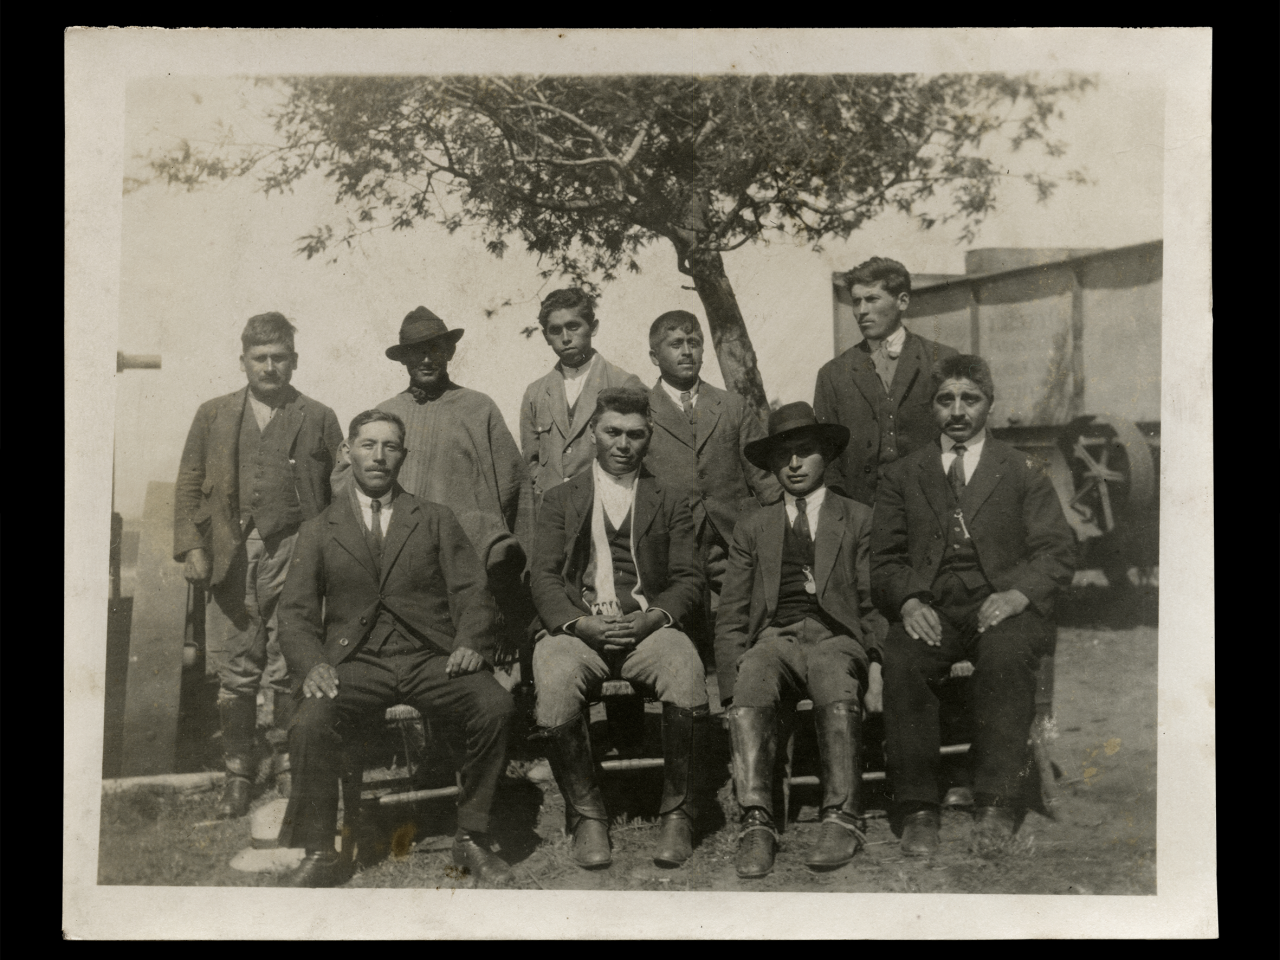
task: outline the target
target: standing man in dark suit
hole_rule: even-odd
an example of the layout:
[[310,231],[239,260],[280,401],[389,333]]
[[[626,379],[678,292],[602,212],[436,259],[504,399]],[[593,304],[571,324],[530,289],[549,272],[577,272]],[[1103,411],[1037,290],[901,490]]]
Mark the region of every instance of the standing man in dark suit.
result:
[[703,586],[687,499],[641,468],[652,430],[647,393],[621,388],[601,391],[589,426],[597,458],[589,470],[548,492],[538,517],[532,565],[532,594],[543,627],[533,651],[537,723],[550,739],[552,768],[566,805],[566,828],[573,838],[573,856],[579,865],[590,869],[611,863],[608,822],[588,738],[587,702],[610,676],[627,680],[663,702],[664,789],[660,807],[661,831],[655,862],[676,867],[692,856],[694,719],[708,714],[704,667],[683,626],[700,602]]
[[934,364],[957,353],[954,349],[913,334],[901,322],[910,302],[911,276],[902,264],[887,258],[874,257],[848,272],[845,279],[852,297],[855,317],[864,339],[822,367],[816,380],[814,409],[820,423],[839,423],[850,430],[851,438],[841,457],[828,469],[828,485],[843,494],[870,506],[874,503],[879,468],[936,441],[939,433],[931,408],[932,392],[931,371]]
[[765,436],[763,426],[740,397],[700,381],[705,337],[695,314],[680,310],[663,313],[652,324],[649,335],[651,359],[662,375],[649,393],[654,430],[646,456],[646,468],[669,487],[686,492],[694,523],[700,564],[706,576],[707,588],[694,634],[696,639],[710,642],[728,556],[728,548],[743,500],[753,495],[762,506],[777,500],[782,490],[772,474],[755,465],[744,455],[747,445]]
[[466,739],[453,858],[487,885],[507,882],[509,867],[492,853],[487,835],[494,792],[505,763],[507,729],[514,702],[491,674],[498,613],[480,560],[452,510],[406,493],[395,481],[405,457],[403,422],[393,413],[372,409],[354,417],[344,449],[353,482],[321,516],[303,525],[280,606],[281,644],[301,700],[292,734],[294,785],[281,836],[281,845],[306,848],[306,858],[284,885],[307,887],[334,886],[346,878],[334,847],[342,744],[363,718],[374,717],[395,703],[407,703],[426,717],[446,715],[459,719]]
[[973,757],[976,812],[975,851],[996,850],[1012,835],[1021,817],[1022,779],[1027,769],[1029,730],[1034,717],[1035,672],[1040,656],[1053,650],[1055,631],[1051,618],[1055,593],[1071,583],[1076,545],[1045,465],[986,434],[985,425],[995,393],[989,367],[979,356],[959,355],[943,360],[935,369],[933,408],[941,440],[885,468],[872,521],[872,598],[891,623],[884,650],[884,702],[889,772],[904,825],[901,848],[906,855],[930,855],[939,847],[939,703],[935,687],[960,660],[972,662]]
[[190,583],[209,586],[214,602],[209,607],[208,648],[220,678],[218,699],[227,777],[218,812],[221,817],[238,817],[248,812],[251,780],[255,774],[256,697],[261,686],[273,692],[273,729],[266,734],[272,749],[272,771],[282,792],[288,794],[288,730],[291,707],[289,680],[277,641],[276,608],[301,523],[319,514],[330,501],[329,476],[342,435],[333,410],[299,393],[289,384],[298,359],[294,347],[295,329],[283,315],[273,312],[253,316],[243,329],[240,365],[248,380],[247,388],[203,404],[197,411],[184,448],[175,489],[174,559],[185,563],[184,575]]
[[746,455],[758,466],[770,465],[784,491],[783,500],[740,519],[733,539],[716,632],[716,658],[721,699],[727,705],[735,789],[744,816],[736,865],[739,877],[762,877],[772,869],[776,847],[772,797],[777,715],[781,703],[790,708],[805,695],[813,699],[824,790],[819,840],[805,861],[812,870],[832,869],[850,861],[866,839],[860,796],[862,696],[867,692],[870,657],[877,658],[886,625],[871,603],[869,587],[870,508],[836,494],[824,485],[825,466],[838,457],[850,434],[839,424],[818,424],[808,403],[787,404],[770,416],[769,435],[748,445]]

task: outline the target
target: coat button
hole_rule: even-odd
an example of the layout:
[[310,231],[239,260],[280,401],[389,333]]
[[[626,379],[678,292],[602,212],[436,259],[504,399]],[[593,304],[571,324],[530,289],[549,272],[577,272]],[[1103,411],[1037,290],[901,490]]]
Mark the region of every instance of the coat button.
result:
[[570,446],[571,447],[566,447],[565,452],[566,456],[572,454],[572,447]]
[[341,638],[339,642],[340,644],[344,646],[348,645],[349,642],[347,638]]
[[367,623],[367,618],[363,617],[359,619],[361,625],[366,625]]
[[864,472],[866,473],[870,473],[871,471],[871,466],[872,465],[868,464],[864,466]]

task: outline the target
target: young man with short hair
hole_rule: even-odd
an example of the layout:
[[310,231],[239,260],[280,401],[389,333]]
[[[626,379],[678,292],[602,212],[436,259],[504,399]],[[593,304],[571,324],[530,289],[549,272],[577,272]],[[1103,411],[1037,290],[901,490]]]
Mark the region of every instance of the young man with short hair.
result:
[[888,769],[903,826],[902,853],[928,857],[939,844],[939,704],[936,686],[958,661],[971,661],[973,787],[976,801],[975,848],[996,850],[1013,834],[1023,814],[1022,785],[1028,757],[1027,740],[1035,709],[1036,669],[1041,655],[1052,651],[1056,634],[1052,618],[1054,594],[1071,584],[1076,545],[1045,465],[986,433],[986,422],[995,393],[989,367],[981,357],[957,354],[940,362],[933,372],[933,412],[941,440],[885,468],[874,513],[871,580],[873,599],[891,623],[884,649],[884,700]]
[[[344,449],[352,481],[323,514],[303,525],[280,605],[281,645],[293,674],[299,705],[292,733],[295,780],[280,840],[282,846],[305,848],[305,861],[283,881],[285,886],[328,887],[346,881],[346,868],[334,849],[342,751],[358,740],[352,733],[396,703],[407,703],[426,717],[456,717],[465,735],[453,859],[487,885],[501,885],[510,879],[509,867],[492,852],[488,833],[495,788],[505,766],[507,733],[514,702],[490,672],[496,645],[497,610],[481,562],[451,509],[410,495],[396,481],[406,456],[404,423],[393,413],[371,409],[354,417]],[[347,797],[348,811],[359,799]]]
[[[207,652],[219,678],[218,702],[227,779],[218,810],[219,817],[240,817],[249,811],[251,781],[261,773],[274,777],[281,792],[289,793],[288,727],[292,709],[289,678],[278,644],[276,609],[301,523],[319,514],[330,502],[329,476],[343,435],[333,411],[290,386],[298,361],[294,345],[295,327],[278,311],[252,316],[243,330],[240,366],[248,381],[246,388],[202,404],[196,413],[183,451],[174,493],[174,558],[183,563],[187,581],[208,587],[214,602],[208,606]],[[259,763],[256,753],[257,695],[262,688],[273,696],[273,727],[265,734],[272,753]]]
[[833,869],[850,861],[866,840],[860,798],[862,698],[867,691],[871,656],[877,656],[885,625],[869,599],[870,508],[834,493],[824,482],[826,469],[848,441],[848,429],[836,424],[819,424],[807,402],[784,405],[770,417],[768,436],[747,446],[746,454],[755,465],[771,468],[785,493],[782,501],[741,518],[734,535],[716,629],[716,658],[721,699],[728,705],[734,786],[743,815],[736,870],[742,878],[762,877],[772,869],[777,843],[772,804],[777,714],[807,696],[813,701],[822,771],[821,828],[817,844],[805,859],[811,870]]
[[713,635],[712,617],[718,605],[727,562],[728,546],[744,500],[754,496],[761,506],[776,501],[782,491],[773,475],[751,463],[744,454],[747,445],[764,437],[764,427],[740,396],[715,387],[700,379],[705,341],[697,316],[678,309],[661,314],[649,328],[650,357],[661,376],[649,393],[654,427],[645,466],[667,485],[687,493],[697,537],[700,563],[707,577],[707,588],[698,626],[709,644]]
[[957,353],[954,349],[911,333],[902,323],[910,301],[911,276],[903,265],[893,259],[874,257],[850,270],[844,277],[852,298],[855,318],[864,339],[822,367],[817,376],[813,408],[820,422],[841,424],[850,430],[851,438],[842,455],[828,468],[828,485],[850,498],[873,505],[880,468],[937,441],[938,430],[931,411],[931,370],[934,364]]
[[590,746],[586,705],[610,677],[623,679],[662,701],[664,787],[659,814],[661,830],[655,862],[676,867],[692,856],[694,735],[695,718],[709,713],[703,665],[683,626],[699,602],[704,582],[697,562],[692,520],[686,499],[641,467],[652,431],[646,392],[613,388],[601,391],[589,425],[596,459],[588,470],[548,492],[539,513],[532,565],[532,591],[542,626],[533,653],[537,723],[550,741],[550,761],[566,806],[566,830],[573,840],[573,859],[584,868],[604,867],[611,863],[608,822]]
[[520,423],[522,453],[528,466],[536,509],[548,491],[579,473],[593,463],[594,453],[586,430],[594,410],[598,394],[604,389],[625,387],[644,390],[640,379],[609,362],[595,350],[592,341],[599,328],[592,298],[578,287],[555,290],[542,301],[538,317],[545,341],[555,352],[559,360],[550,372],[529,385],[522,400]]

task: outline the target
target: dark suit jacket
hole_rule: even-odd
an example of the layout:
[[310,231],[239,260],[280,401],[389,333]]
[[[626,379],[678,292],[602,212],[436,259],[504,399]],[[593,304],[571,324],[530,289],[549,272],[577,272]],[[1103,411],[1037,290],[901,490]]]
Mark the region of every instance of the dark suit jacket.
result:
[[[1055,592],[1070,585],[1075,564],[1076,544],[1051,481],[1048,466],[987,434],[979,463],[961,495],[960,508],[985,575],[997,591],[1020,590],[1043,617],[1051,617]],[[921,594],[927,600],[941,563],[954,508],[949,484],[942,469],[940,445],[933,444],[884,468],[874,512],[871,579],[873,600],[889,620],[900,620],[903,602]]]
[[[217,586],[225,576],[236,548],[241,542],[239,491],[239,431],[248,392],[246,388],[202,404],[195,415],[182,455],[175,491],[174,558],[180,561],[189,550],[200,547],[211,553],[212,568],[211,585]],[[283,420],[300,507],[304,519],[314,518],[330,503],[329,477],[343,435],[333,410],[290,388],[291,396],[275,414]]]
[[643,391],[644,387],[639,378],[598,356],[599,361],[589,372],[575,406],[574,416],[570,419],[563,386],[563,377],[558,366],[528,386],[522,401],[520,422],[521,450],[528,467],[537,506],[547,492],[589,467],[594,457],[594,448],[586,432],[588,423],[594,411],[600,390],[612,387],[628,387]]
[[385,535],[381,570],[377,570],[351,496],[339,496],[320,516],[302,524],[278,610],[280,645],[296,684],[301,684],[313,666],[325,661],[335,666],[353,654],[371,631],[383,606],[447,654],[463,644],[493,661],[497,608],[488,587],[484,568],[456,518],[447,507],[418,499],[400,490],[394,500],[392,517]]
[[782,488],[772,474],[751,464],[742,453],[746,444],[765,436],[765,429],[740,396],[725,391],[704,382],[700,384],[696,408],[696,425],[691,425],[680,406],[675,403],[658,382],[649,393],[654,429],[644,465],[666,485],[687,495],[696,531],[702,532],[704,521],[709,521],[726,543],[731,540],[743,498],[754,495],[762,506],[780,497]]
[[[874,503],[878,475],[880,442],[880,404],[883,387],[875,370],[868,345],[865,339],[823,366],[817,376],[813,407],[819,422],[841,424],[851,431],[850,441],[840,457],[826,468],[826,485],[868,505]],[[897,454],[898,460],[936,440],[940,434],[931,407],[933,390],[931,372],[933,365],[958,351],[908,332],[891,384]]]
[[[783,541],[787,522],[785,503],[781,500],[741,518],[729,550],[729,559],[716,620],[715,654],[720,695],[724,703],[732,698],[738,662],[776,614],[781,581]],[[828,490],[822,505],[816,540],[814,569],[819,605],[876,659],[888,627],[871,602],[869,583],[869,559],[872,511],[869,507]]]
[[[642,592],[651,607],[659,607],[670,615],[678,627],[686,622],[700,601],[705,580],[697,561],[693,521],[686,499],[642,468],[637,485],[632,539]],[[593,471],[588,470],[548,492],[538,514],[531,567],[531,584],[534,602],[544,628],[553,631],[571,621],[591,614],[582,597],[583,575],[591,557],[591,514],[594,498]]]

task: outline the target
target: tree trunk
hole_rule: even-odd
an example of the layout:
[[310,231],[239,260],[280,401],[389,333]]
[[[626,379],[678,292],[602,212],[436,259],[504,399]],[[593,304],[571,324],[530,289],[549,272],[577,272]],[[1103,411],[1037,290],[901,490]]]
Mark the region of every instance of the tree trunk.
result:
[[767,423],[769,408],[755,353],[730,281],[725,273],[722,259],[719,253],[695,255],[692,267],[694,285],[706,312],[710,333],[726,389],[742,396],[750,409],[754,410],[763,423]]

